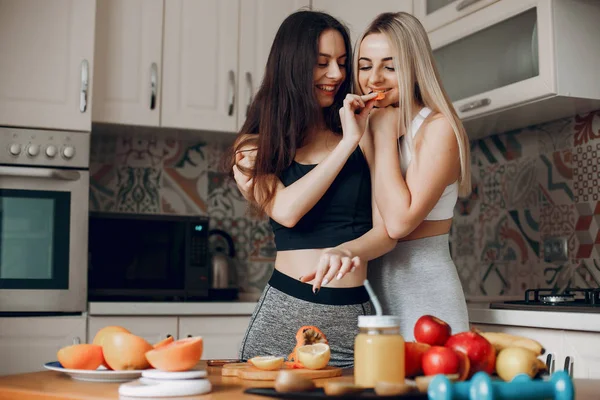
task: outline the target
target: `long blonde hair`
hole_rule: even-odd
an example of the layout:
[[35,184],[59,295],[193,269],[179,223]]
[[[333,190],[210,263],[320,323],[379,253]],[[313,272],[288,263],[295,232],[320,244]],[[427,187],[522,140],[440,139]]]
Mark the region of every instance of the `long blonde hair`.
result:
[[410,14],[403,12],[396,13],[382,13],[371,23],[357,41],[354,56],[354,81],[357,85],[357,90],[363,94],[358,81],[358,64],[360,44],[367,35],[379,33],[386,36],[395,53],[393,59],[394,67],[397,75],[399,95],[399,131],[404,132],[412,154],[414,154],[414,146],[412,135],[407,133],[411,132],[412,117],[416,112],[417,102],[423,104],[434,112],[442,113],[449,122],[455,134],[458,143],[460,159],[459,196],[464,197],[469,195],[471,191],[470,147],[468,137],[460,120],[447,94],[442,85],[433,57],[431,46],[425,30],[419,20]]

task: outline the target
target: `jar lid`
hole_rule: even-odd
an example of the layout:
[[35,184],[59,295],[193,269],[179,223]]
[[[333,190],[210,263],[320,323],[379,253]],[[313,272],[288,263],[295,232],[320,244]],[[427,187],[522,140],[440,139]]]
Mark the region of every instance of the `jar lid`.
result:
[[391,328],[393,327],[398,328],[400,324],[400,318],[396,316],[376,316],[371,315],[367,316],[358,316],[358,328]]

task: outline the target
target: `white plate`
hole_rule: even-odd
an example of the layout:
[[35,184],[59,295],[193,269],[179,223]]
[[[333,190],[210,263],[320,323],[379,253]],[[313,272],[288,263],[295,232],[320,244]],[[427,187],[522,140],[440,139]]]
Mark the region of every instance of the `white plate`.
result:
[[141,377],[143,371],[141,370],[116,371],[107,369],[101,366],[96,370],[85,370],[69,369],[63,368],[61,364],[57,361],[44,364],[44,367],[49,370],[65,373],[74,379],[83,381],[102,382],[122,382],[131,381]]
[[142,377],[158,380],[182,380],[202,378],[206,378],[207,374],[206,370],[193,370],[177,372],[171,372],[163,371],[155,369],[150,369],[142,371]]
[[161,381],[141,378],[141,379],[126,383],[120,385],[118,391],[120,396],[140,397],[163,397],[184,396],[199,395],[211,392],[212,387],[211,383],[205,379],[197,379],[166,381]]

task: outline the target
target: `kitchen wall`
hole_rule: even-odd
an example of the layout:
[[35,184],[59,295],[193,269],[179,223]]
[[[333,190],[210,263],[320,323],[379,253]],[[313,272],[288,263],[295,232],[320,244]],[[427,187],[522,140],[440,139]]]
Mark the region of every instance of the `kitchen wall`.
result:
[[[451,236],[451,248],[466,294],[475,296],[521,294],[528,287],[600,287],[600,127],[600,110],[593,112],[486,138],[472,143],[472,159],[474,190],[470,198],[458,201]],[[202,139],[181,138],[178,132],[136,127],[118,127],[99,125],[94,127],[92,137],[90,210],[136,213],[184,214],[209,215],[212,228],[221,228],[231,233],[236,245],[238,269],[242,290],[247,293],[259,293],[269,278],[273,265],[275,250],[268,220],[251,217],[247,212],[245,202],[232,182],[220,169],[220,161],[228,140],[212,140],[208,134]],[[555,235],[568,237],[570,260],[556,265],[543,262],[542,238]]]
[[[457,204],[451,238],[451,249],[466,293],[473,295],[521,295],[526,288],[600,287],[600,110],[587,114],[579,115],[483,139],[472,143],[474,190],[471,196]],[[568,237],[569,261],[555,264],[544,262],[542,240],[550,236]]]

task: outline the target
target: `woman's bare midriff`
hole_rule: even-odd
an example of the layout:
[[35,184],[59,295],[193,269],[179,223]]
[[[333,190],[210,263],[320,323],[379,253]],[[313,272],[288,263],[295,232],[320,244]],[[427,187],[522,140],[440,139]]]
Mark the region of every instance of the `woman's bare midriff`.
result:
[[[276,256],[275,269],[295,279],[299,279],[303,276],[315,271],[322,253],[323,249],[304,249],[302,250],[295,250],[279,251]],[[353,287],[362,286],[367,273],[366,264],[364,262],[362,268],[357,269],[353,272],[347,274],[339,281],[335,279],[324,287]],[[306,283],[311,285],[312,282]]]
[[452,219],[446,219],[448,220],[430,221],[423,221],[415,230],[405,237],[398,241],[408,241],[430,237],[437,236],[449,233],[452,222]]
[[[303,276],[315,271],[322,253],[322,249],[307,249],[305,250],[297,250],[279,251],[276,258],[275,267],[278,271],[298,280]],[[407,241],[447,234],[449,231],[452,223],[452,219],[436,221],[424,221],[412,232],[407,236],[398,241]],[[326,287],[352,287],[361,286],[366,277],[367,267],[363,262],[363,267],[347,274],[342,280],[334,280],[326,285]]]

